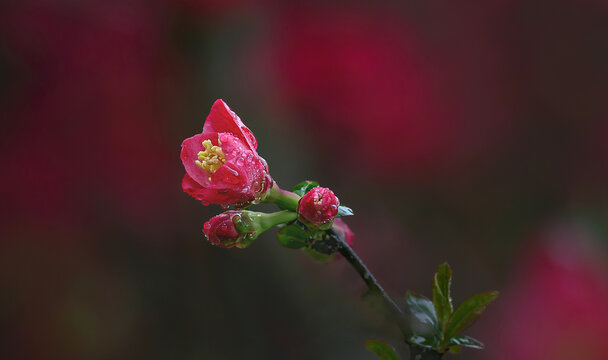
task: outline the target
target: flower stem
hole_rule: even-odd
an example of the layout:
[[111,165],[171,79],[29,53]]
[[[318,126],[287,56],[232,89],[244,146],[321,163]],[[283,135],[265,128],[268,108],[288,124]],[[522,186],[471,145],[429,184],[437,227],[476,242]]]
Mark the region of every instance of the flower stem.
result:
[[392,299],[381,286],[375,277],[351,247],[340,237],[336,236],[339,240],[340,245],[338,251],[352,266],[366,284],[370,292],[380,295],[386,308],[395,320],[398,326],[408,342],[411,335],[411,330],[409,329],[407,316],[403,311]]
[[292,192],[280,189],[277,183],[275,181],[272,187],[269,191],[266,197],[262,202],[269,203],[274,203],[278,205],[281,209],[297,212],[298,207],[298,203],[301,197]]
[[410,350],[410,358],[413,360],[439,360],[443,355],[431,350],[422,348],[413,343],[409,340],[412,335],[412,331],[410,327],[410,316],[400,308],[385,291],[375,277],[351,247],[339,236],[332,231],[333,238],[338,241],[338,252],[344,257],[360,276],[367,286],[370,293],[379,295],[385,308],[389,313],[392,319],[400,329],[405,341],[409,346]]
[[271,213],[266,213],[244,210],[242,211],[243,219],[237,226],[240,232],[245,233],[255,233],[256,237],[275,226],[293,221],[297,218],[297,213],[287,210]]
[[443,354],[437,352],[430,349],[426,349],[413,344],[409,344],[410,350],[410,360],[441,360]]
[[260,220],[261,226],[266,230],[278,225],[282,224],[287,223],[296,219],[297,217],[297,213],[287,210],[277,212],[273,213],[261,213]]

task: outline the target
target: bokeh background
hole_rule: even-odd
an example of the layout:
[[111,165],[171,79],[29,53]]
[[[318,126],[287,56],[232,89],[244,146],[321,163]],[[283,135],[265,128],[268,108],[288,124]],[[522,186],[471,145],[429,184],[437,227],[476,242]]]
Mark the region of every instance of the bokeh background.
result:
[[306,178],[331,187],[357,214],[347,220],[356,235],[355,248],[392,295],[401,299],[408,289],[430,295],[430,280],[437,265],[446,260],[453,266],[456,304],[475,292],[497,289],[503,293],[479,322],[467,332],[487,344],[485,351],[466,350],[452,359],[607,359],[608,304],[608,4],[603,0],[391,1],[295,1],[215,0],[143,1],[5,0],[0,3],[1,206],[0,231],[0,359],[375,359],[362,345],[368,337],[386,340],[407,356],[396,329],[359,298],[364,285],[343,260],[320,265],[300,252],[282,248],[270,232],[244,251],[214,248],[202,238],[202,223],[222,209],[204,206],[180,191],[183,170],[179,158],[181,140],[198,132],[215,98],[223,98],[258,136],[260,154],[267,159],[273,176],[285,189]]

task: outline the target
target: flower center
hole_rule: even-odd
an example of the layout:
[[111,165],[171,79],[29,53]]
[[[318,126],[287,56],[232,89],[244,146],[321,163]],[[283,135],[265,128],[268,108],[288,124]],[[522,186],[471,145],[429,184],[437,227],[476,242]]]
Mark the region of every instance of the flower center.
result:
[[[201,143],[205,149],[204,151],[199,151],[197,155],[198,159],[194,162],[198,166],[203,170],[207,171],[211,174],[215,173],[226,161],[222,148],[220,146],[214,146],[210,140],[206,140]],[[219,145],[221,145],[221,143],[218,138]]]

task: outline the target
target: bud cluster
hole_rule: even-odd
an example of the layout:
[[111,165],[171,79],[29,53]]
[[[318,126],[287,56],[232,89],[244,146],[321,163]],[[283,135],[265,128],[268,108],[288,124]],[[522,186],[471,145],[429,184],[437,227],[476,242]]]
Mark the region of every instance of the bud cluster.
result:
[[[346,224],[338,216],[353,215],[351,210],[340,205],[339,200],[330,189],[318,186],[316,182],[307,181],[297,185],[293,192],[282,190],[271,177],[267,163],[257,152],[257,140],[253,134],[223,100],[217,100],[213,105],[200,133],[184,140],[180,156],[186,172],[181,185],[184,191],[205,205],[216,204],[231,209],[213,217],[204,224],[203,231],[208,240],[215,245],[227,248],[235,247],[242,248],[247,247],[262,233],[275,226],[281,227],[279,234],[279,242],[289,248],[301,248],[314,256],[320,253],[331,255],[336,249],[328,242],[331,234],[336,234],[348,244],[352,244],[354,236]],[[261,202],[277,204],[281,211],[270,213],[256,212],[242,209]]]

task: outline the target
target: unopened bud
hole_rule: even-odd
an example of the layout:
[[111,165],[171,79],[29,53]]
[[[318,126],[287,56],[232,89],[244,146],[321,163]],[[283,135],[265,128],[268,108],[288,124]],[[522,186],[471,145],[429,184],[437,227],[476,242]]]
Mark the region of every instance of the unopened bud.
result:
[[306,193],[300,200],[298,206],[298,216],[300,221],[310,226],[318,227],[322,228],[325,227],[329,228],[334,218],[338,214],[339,200],[330,189],[322,187],[315,187]]

